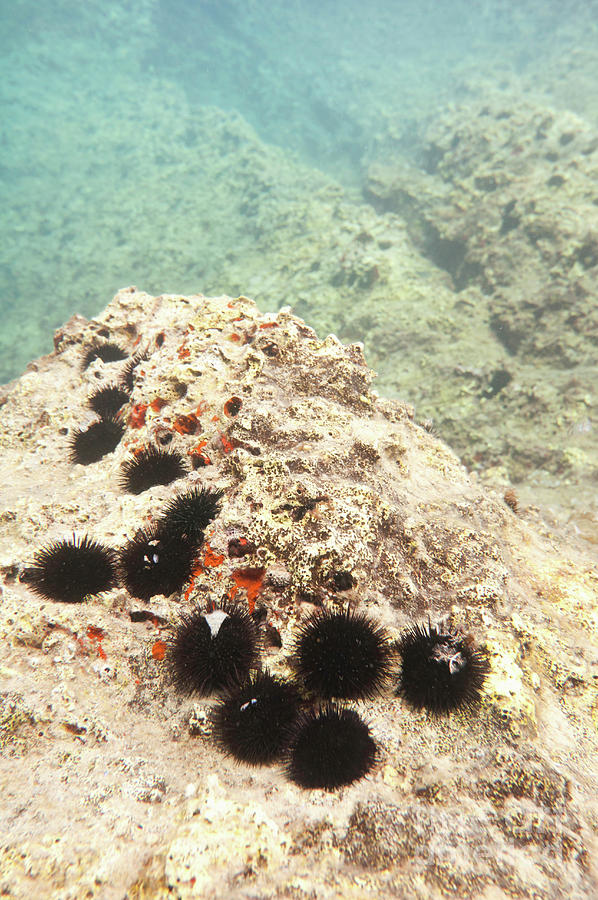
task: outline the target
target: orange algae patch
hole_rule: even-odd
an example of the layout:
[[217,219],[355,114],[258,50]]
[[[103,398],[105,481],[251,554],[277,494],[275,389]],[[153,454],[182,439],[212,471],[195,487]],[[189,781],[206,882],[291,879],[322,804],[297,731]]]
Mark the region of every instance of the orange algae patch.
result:
[[217,567],[221,565],[225,558],[225,554],[218,554],[213,551],[208,542],[207,541],[205,545],[204,556],[204,565],[207,567]]
[[93,642],[94,640],[97,641],[97,648],[98,656],[102,659],[106,659],[107,657],[103,648],[101,642],[105,636],[105,632],[101,628],[89,625],[86,633],[89,640]]
[[237,569],[232,572],[232,577],[235,582],[236,588],[245,588],[247,595],[250,613],[254,611],[256,598],[263,588],[263,580],[265,572],[265,568],[261,567],[249,567],[241,569]]
[[242,339],[240,335],[236,333],[232,333],[229,338],[230,340],[234,342],[238,342]]
[[185,592],[184,597],[187,602],[194,587],[197,576],[204,571],[203,567],[200,563],[192,572],[189,586]]
[[155,412],[160,412],[163,407],[168,404],[166,400],[158,396],[153,399],[150,404],[151,409]]
[[[221,565],[225,558],[224,554],[215,554],[207,541],[204,546],[204,554],[203,561],[195,566],[192,572],[189,585],[183,597],[187,602],[194,588],[197,577],[204,572],[208,568],[215,568]],[[217,572],[217,577],[220,578],[221,574]]]
[[235,448],[235,444],[228,439],[223,433],[219,435],[222,445],[223,450],[225,453],[229,453]]
[[133,428],[141,428],[145,423],[146,415],[148,404],[140,403],[133,406],[129,419],[129,425]]
[[211,465],[211,459],[202,449],[207,445],[207,441],[205,440],[199,442],[189,453],[194,464],[201,465]]
[[166,643],[162,640],[156,640],[152,647],[152,657],[157,660],[160,661],[165,658],[166,650]]
[[190,357],[190,349],[183,344],[178,348],[177,352],[178,358],[182,360],[186,359]]
[[105,636],[104,630],[98,627],[90,625],[87,630],[87,637],[91,640],[97,640],[101,641]]
[[174,430],[181,434],[195,434],[200,423],[197,417],[194,413],[187,415],[181,415],[176,418],[173,424]]
[[269,328],[278,327],[278,323],[276,322],[264,322],[266,323],[261,323],[258,327],[261,329],[265,329]]

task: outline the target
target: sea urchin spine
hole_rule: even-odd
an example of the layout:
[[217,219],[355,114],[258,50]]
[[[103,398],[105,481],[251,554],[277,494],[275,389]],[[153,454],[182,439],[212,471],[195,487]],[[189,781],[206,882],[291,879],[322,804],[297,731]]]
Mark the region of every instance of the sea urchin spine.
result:
[[82,358],[82,368],[86,369],[91,363],[97,359],[101,359],[105,363],[125,360],[128,356],[127,352],[120,346],[112,342],[104,342],[94,341],[86,350]]
[[224,492],[203,487],[195,487],[175,497],[167,506],[161,520],[164,527],[171,531],[201,543],[204,531],[208,524],[216,517],[220,510],[220,503]]
[[95,391],[89,398],[88,402],[93,411],[103,419],[107,419],[114,418],[125,403],[127,403],[130,395],[127,391],[117,385],[108,385]]
[[114,419],[102,419],[83,430],[77,430],[73,433],[70,444],[70,458],[73,463],[87,465],[97,462],[109,453],[115,450],[123,436],[125,429],[122,423]]
[[172,535],[158,526],[153,528],[139,531],[134,538],[118,551],[118,569],[121,581],[131,595],[146,601],[156,594],[170,595],[180,591],[192,573],[196,550],[195,544],[176,535]]

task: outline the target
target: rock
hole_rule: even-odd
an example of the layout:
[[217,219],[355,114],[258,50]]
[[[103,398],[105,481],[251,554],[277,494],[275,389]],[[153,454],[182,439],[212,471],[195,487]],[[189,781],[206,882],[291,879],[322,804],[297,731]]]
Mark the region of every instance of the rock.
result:
[[[0,475],[11,516],[0,518],[0,555],[4,577],[0,626],[7,713],[1,718],[3,803],[9,828],[3,851],[2,889],[8,896],[128,898],[443,896],[563,897],[593,897],[598,887],[595,866],[598,817],[596,772],[596,575],[594,561],[523,508],[517,513],[469,474],[449,448],[414,422],[412,408],[377,396],[360,344],[345,346],[333,336],[322,339],[287,310],[263,315],[247,297],[150,296],[133,288],[121,291],[97,320],[68,322],[55,350],[10,387],[4,404]],[[174,622],[191,603],[216,604],[232,597],[255,610],[260,629],[274,628],[280,639],[264,646],[263,663],[275,674],[287,677],[296,624],[316,605],[357,607],[385,626],[394,640],[412,623],[443,622],[472,634],[491,664],[480,708],[441,719],[414,712],[391,692],[355,704],[379,745],[379,758],[370,776],[335,793],[304,791],[287,781],[282,766],[249,769],[221,755],[207,727],[211,698],[199,704],[174,693],[168,672],[168,648]],[[198,568],[182,593],[141,603],[119,587],[72,605],[39,598],[17,577],[47,541],[85,532],[115,549],[154,519],[182,487],[195,484],[223,490],[222,510],[207,528]],[[135,356],[124,438],[114,452],[85,467],[68,462],[69,433],[91,418],[85,401],[94,388],[117,378],[128,363],[96,363],[81,371],[80,356],[101,329]],[[119,466],[137,447],[164,442],[191,461],[186,479],[128,496],[119,487]]]
[[[537,502],[562,504],[568,514],[579,508],[580,528],[586,531],[582,508],[595,512],[591,487],[598,462],[592,412],[594,400],[587,387],[595,382],[598,316],[594,290],[598,268],[598,211],[595,187],[598,170],[598,133],[579,116],[548,106],[545,99],[523,93],[520,87],[501,90],[492,85],[477,85],[473,98],[452,107],[431,124],[419,152],[419,165],[386,159],[370,166],[364,194],[380,213],[400,215],[408,224],[409,234],[421,253],[450,275],[457,296],[451,321],[463,344],[471,343],[470,353],[451,347],[428,353],[428,377],[422,387],[432,399],[423,399],[424,410],[468,464],[487,469],[503,465],[512,482],[526,481],[527,496]],[[410,397],[423,403],[410,385]],[[455,382],[462,380],[461,397]]]

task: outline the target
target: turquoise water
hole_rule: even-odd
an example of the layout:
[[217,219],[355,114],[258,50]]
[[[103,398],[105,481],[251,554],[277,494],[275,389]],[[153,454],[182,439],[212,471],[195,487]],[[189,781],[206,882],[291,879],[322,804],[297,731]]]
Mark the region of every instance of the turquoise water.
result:
[[[588,3],[374,2],[288,0],[284,3],[174,0],[111,3],[26,0],[2,4],[2,207],[0,253],[0,307],[2,318],[0,382],[17,375],[31,358],[51,348],[51,331],[75,310],[89,316],[100,310],[119,287],[132,283],[151,291],[234,291],[244,287],[227,273],[227,256],[238,251],[226,220],[230,216],[228,171],[209,159],[210,171],[193,169],[193,151],[210,140],[197,113],[207,105],[244,117],[263,141],[283,149],[289,157],[326,172],[349,192],[357,190],[367,161],[385,153],[411,153],[425,122],[457,96],[465,78],[499,78],[501,72],[537,70],[586,33]],[[225,204],[218,205],[218,191],[204,193],[204,179],[222,185]],[[214,204],[208,211],[188,203],[194,193]]]

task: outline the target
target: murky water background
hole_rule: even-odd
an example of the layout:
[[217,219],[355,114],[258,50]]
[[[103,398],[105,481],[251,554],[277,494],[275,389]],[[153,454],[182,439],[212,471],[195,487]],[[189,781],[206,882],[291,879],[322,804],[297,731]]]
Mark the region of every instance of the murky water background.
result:
[[[18,375],[32,358],[51,349],[52,330],[74,312],[93,316],[123,285],[134,284],[150,292],[245,293],[269,310],[288,303],[321,333],[333,330],[344,340],[365,340],[368,358],[380,374],[380,390],[410,401],[466,461],[498,484],[516,483],[524,498],[574,510],[574,525],[591,534],[596,478],[596,280],[598,269],[592,143],[598,133],[598,3],[576,2],[402,2],[219,0],[133,0],[121,3],[25,0],[1,5],[2,189],[0,260],[0,383]],[[512,273],[520,270],[525,289],[513,290]],[[525,194],[525,210],[509,206]],[[473,148],[466,162],[461,147]]]

